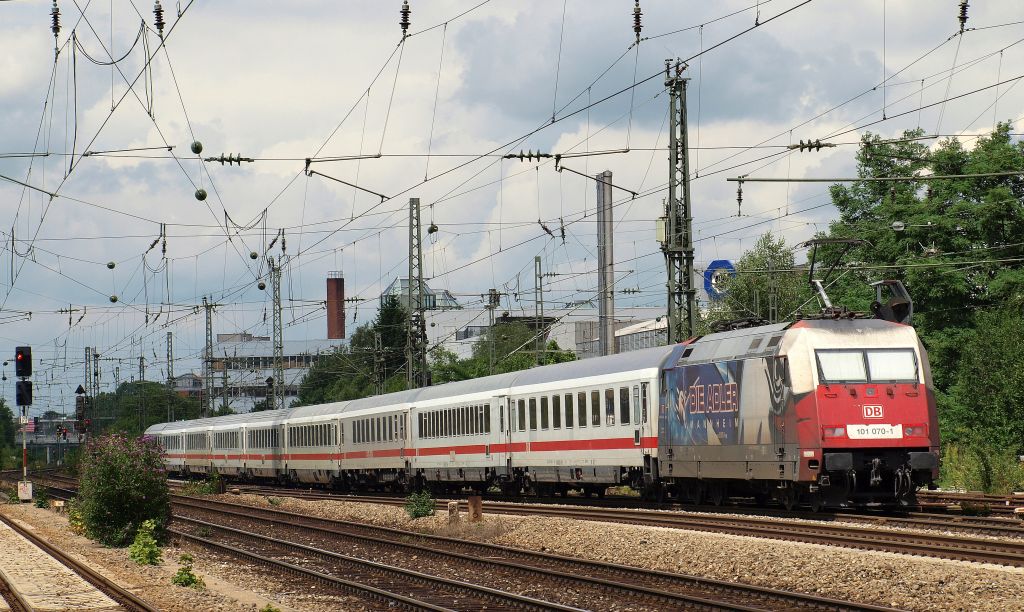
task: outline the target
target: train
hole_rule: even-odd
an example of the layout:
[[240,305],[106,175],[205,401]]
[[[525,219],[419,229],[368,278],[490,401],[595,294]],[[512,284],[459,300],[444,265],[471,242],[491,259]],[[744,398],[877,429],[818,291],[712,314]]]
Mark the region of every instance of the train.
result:
[[153,425],[144,434],[161,442],[168,472],[186,477],[215,474],[230,479],[324,486],[342,490],[469,492],[506,495],[602,495],[609,487],[629,487],[652,499],[718,504],[734,496],[813,509],[914,505],[918,489],[933,486],[939,468],[939,435],[934,390],[926,352],[913,327],[893,320],[850,317],[819,318],[725,330],[675,344],[346,401]]

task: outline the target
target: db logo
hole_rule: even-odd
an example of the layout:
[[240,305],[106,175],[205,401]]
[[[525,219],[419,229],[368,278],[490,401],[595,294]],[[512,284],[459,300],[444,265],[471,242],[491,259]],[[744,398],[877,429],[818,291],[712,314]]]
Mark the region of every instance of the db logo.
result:
[[863,405],[863,414],[864,418],[872,419],[883,418],[883,407],[880,405]]

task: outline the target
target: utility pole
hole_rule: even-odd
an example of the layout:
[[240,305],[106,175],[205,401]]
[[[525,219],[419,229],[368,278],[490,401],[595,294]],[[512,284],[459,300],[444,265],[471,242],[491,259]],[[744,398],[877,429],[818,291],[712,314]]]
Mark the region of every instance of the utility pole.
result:
[[607,170],[595,176],[597,180],[597,228],[599,311],[599,338],[600,356],[612,355],[616,352],[614,330],[615,317],[614,300],[613,216],[612,201],[612,172]]
[[667,272],[667,297],[668,335],[670,343],[679,343],[695,335],[696,291],[693,281],[693,266],[694,250],[692,232],[692,212],[690,192],[686,98],[686,84],[688,79],[681,77],[684,67],[677,61],[674,66],[666,59],[665,85],[670,93],[669,194],[664,221],[664,233],[662,247],[665,256]]
[[384,366],[385,362],[383,354],[381,334],[374,331],[374,353],[373,357],[374,365],[372,380],[375,390],[375,394],[380,395],[384,394],[385,386]]
[[489,344],[489,374],[494,375],[495,357],[495,342],[496,340],[494,327],[495,323],[495,310],[500,304],[501,294],[494,288],[490,288],[486,297],[486,306],[489,316],[488,336],[490,341]]
[[285,390],[283,352],[283,332],[281,298],[281,266],[283,257],[279,257],[276,263],[273,257],[267,257],[270,267],[272,287],[273,303],[273,375],[275,383],[273,389],[273,404],[272,409],[285,409]]
[[173,402],[170,396],[174,391],[173,356],[173,332],[168,331],[166,335],[167,365],[167,385],[169,394],[168,397],[167,418],[168,422],[173,422]]
[[544,312],[543,297],[543,286],[542,288],[543,277],[540,256],[535,256],[535,322],[536,331],[535,348],[537,365],[543,365],[546,345],[545,338]]
[[[145,356],[140,354],[139,361],[139,366],[140,382],[145,381]],[[144,350],[140,340],[140,351]]]
[[409,198],[409,267],[408,290],[409,319],[407,329],[406,359],[407,363],[407,385],[409,389],[427,386],[429,373],[426,354],[426,332],[424,308],[424,285],[423,280],[420,205],[420,198]]
[[213,373],[212,369],[213,355],[213,334],[212,315],[215,304],[208,301],[206,297],[203,297],[203,305],[205,312],[205,337],[206,341],[204,349],[203,370],[204,385],[203,394],[203,416],[207,417],[211,416],[213,405],[212,395],[213,391]]
[[225,367],[222,374],[222,383],[223,387],[222,402],[222,412],[226,414],[229,407],[228,396],[228,365],[230,362],[228,358],[225,358]]

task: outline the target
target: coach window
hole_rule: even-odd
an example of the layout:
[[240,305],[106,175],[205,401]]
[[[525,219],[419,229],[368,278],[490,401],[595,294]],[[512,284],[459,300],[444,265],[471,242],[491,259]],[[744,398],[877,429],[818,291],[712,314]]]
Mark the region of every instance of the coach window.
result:
[[460,408],[460,435],[467,435],[471,433],[471,420],[469,412],[471,408],[466,406]]
[[388,435],[388,441],[394,441],[395,437],[394,424],[394,417],[387,417]]
[[620,420],[621,424],[625,425],[630,423],[630,396],[629,387],[621,387],[619,390],[620,414]]
[[521,398],[518,402],[518,407],[517,422],[519,431],[526,431],[526,401]]
[[591,424],[594,426],[600,426],[601,422],[601,397],[599,391],[592,391],[590,399],[591,413]]
[[610,426],[615,424],[615,389],[605,389],[605,402],[606,424]]
[[571,429],[573,426],[574,417],[573,395],[570,393],[564,395],[565,405],[564,404],[565,416],[565,425],[566,429]]
[[549,400],[548,396],[542,396],[540,400],[541,429],[545,430],[549,429]]
[[484,405],[484,433],[490,433],[491,429],[490,421],[491,415],[491,409],[490,404]]
[[588,421],[589,421],[587,411],[587,396],[586,392],[577,392],[577,410],[578,418],[577,422],[579,427],[587,427]]
[[529,430],[537,430],[537,407],[536,398],[529,398]]
[[552,427],[555,429],[561,429],[561,397],[557,394],[552,396]]

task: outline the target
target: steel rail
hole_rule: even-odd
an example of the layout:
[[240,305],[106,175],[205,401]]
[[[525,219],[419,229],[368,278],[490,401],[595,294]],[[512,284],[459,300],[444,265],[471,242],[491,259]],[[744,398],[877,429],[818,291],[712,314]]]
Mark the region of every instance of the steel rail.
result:
[[[476,598],[519,609],[567,612],[582,612],[579,608],[558,604],[461,581],[444,578],[346,555],[226,526],[190,518],[176,516],[171,521],[195,525],[213,531],[224,532],[234,537],[258,544],[265,545],[345,564],[371,573],[388,574],[399,579],[395,582],[408,589],[410,584],[424,584],[434,594],[438,588],[470,595]],[[172,529],[172,533],[205,540],[185,533],[177,529]],[[249,552],[248,554],[274,561],[268,557]],[[473,605],[466,602],[458,602],[462,606]],[[331,575],[321,574],[327,578]]]
[[17,533],[68,568],[103,593],[128,610],[143,612],[158,612],[158,608],[154,607],[142,599],[90,567],[65,553],[47,541],[21,526],[10,518],[0,514],[0,520],[10,527]]
[[[781,604],[780,609],[870,610],[879,611],[891,608],[838,600],[815,595],[774,589],[695,576],[538,552],[429,534],[413,533],[397,529],[349,521],[312,517],[291,512],[209,499],[175,498],[174,506],[191,508],[216,514],[218,518],[227,517],[264,521],[277,527],[311,530],[321,535],[361,541],[373,546],[385,545],[415,553],[447,557],[493,569],[497,567],[540,574],[560,582],[582,582],[584,587],[620,593],[634,600],[638,596],[663,604],[667,603],[676,607],[709,606],[719,609],[745,610],[762,609],[765,601]],[[684,589],[704,594],[711,593],[728,596],[729,600],[720,597],[716,599],[646,586],[641,583],[653,581],[666,584],[666,588]],[[758,607],[751,608],[747,603],[736,603],[737,598],[757,601]],[[410,542],[411,537],[429,545]],[[440,550],[441,546],[463,551]]]

